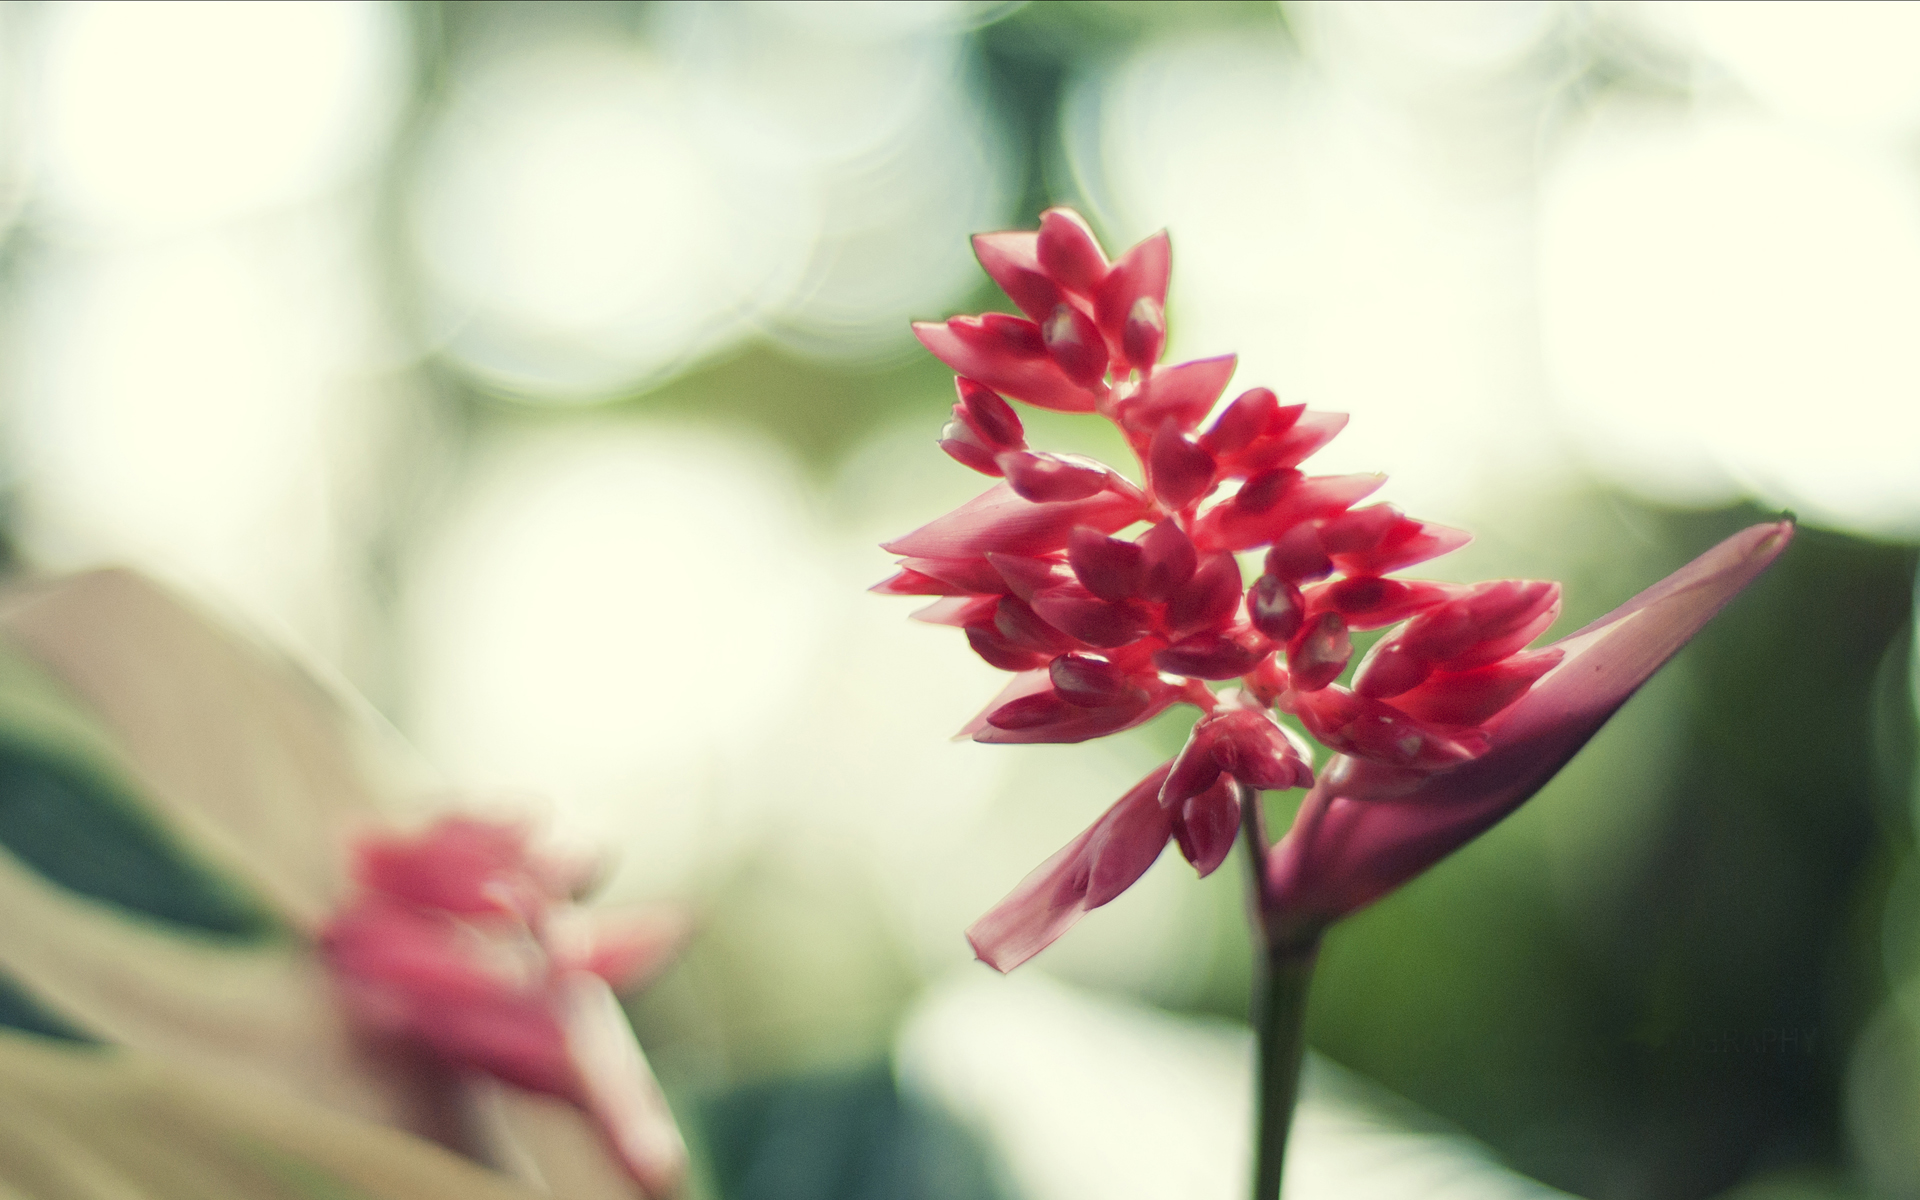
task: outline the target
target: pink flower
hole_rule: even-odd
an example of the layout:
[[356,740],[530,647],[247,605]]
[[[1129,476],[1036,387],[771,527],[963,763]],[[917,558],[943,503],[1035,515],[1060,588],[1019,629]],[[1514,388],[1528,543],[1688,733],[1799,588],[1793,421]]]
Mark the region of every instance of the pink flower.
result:
[[421,1048],[457,1070],[475,1072],[574,1104],[592,1119],[617,1159],[651,1197],[671,1195],[685,1172],[686,1149],[613,994],[613,989],[632,987],[666,963],[685,931],[678,917],[645,914],[620,921],[591,918],[571,900],[591,880],[591,865],[534,854],[524,826],[450,815],[418,834],[369,837],[356,848],[355,876],[362,890],[325,924],[318,939],[351,1012],[372,1035]]
[[1308,795],[1292,829],[1268,855],[1266,897],[1271,921],[1299,930],[1313,930],[1386,894],[1484,831],[1536,793],[1646,680],[1785,549],[1793,533],[1790,522],[1752,526],[1723,542],[1611,613],[1550,647],[1558,661],[1514,703],[1484,724],[1487,751],[1454,769],[1402,780],[1364,760],[1337,757]]
[[[1004,971],[1022,961],[1137,878],[1172,839],[1204,875],[1225,857],[1245,793],[1314,784],[1311,750],[1272,718],[1284,711],[1338,757],[1307,811],[1387,801],[1417,812],[1451,784],[1516,771],[1517,734],[1567,683],[1599,661],[1579,638],[1535,652],[1525,649],[1560,613],[1559,584],[1515,579],[1460,585],[1391,576],[1464,545],[1469,535],[1364,501],[1386,481],[1379,475],[1308,476],[1300,466],[1345,427],[1346,416],[1311,411],[1258,386],[1221,405],[1236,360],[1228,355],[1161,367],[1170,242],[1160,233],[1111,263],[1077,214],[1053,208],[1037,230],[977,236],[978,259],[1025,315],[989,314],[915,326],[920,341],[958,373],[958,398],[939,444],[952,459],[999,482],[970,503],[884,547],[900,556],[898,572],[873,590],[938,598],[914,617],[963,630],[973,651],[1014,678],[961,732],[982,743],[1074,743],[1130,729],[1181,703],[1202,713],[1185,750],[1133,790],[968,931],[980,957]],[[1340,811],[1324,818],[1325,835],[1291,839],[1281,874],[1306,911],[1346,911],[1346,891],[1394,874],[1371,857],[1341,858],[1347,827],[1387,828]],[[1057,411],[1097,414],[1115,424],[1137,460],[1139,483],[1094,460],[1034,450],[1008,398]],[[1353,653],[1351,632],[1391,627],[1342,687]],[[1245,579],[1240,556],[1260,551],[1258,574]]]

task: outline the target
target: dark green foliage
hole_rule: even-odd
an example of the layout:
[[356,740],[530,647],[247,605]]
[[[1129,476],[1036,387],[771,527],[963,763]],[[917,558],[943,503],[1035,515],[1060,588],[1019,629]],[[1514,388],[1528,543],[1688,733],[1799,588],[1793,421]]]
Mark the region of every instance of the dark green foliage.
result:
[[720,1194],[728,1200],[1004,1200],[1006,1194],[994,1178],[980,1147],[950,1118],[899,1094],[884,1064],[860,1070],[813,1074],[736,1090],[707,1106],[705,1133]]
[[11,1029],[76,1043],[93,1044],[95,1040],[74,1028],[46,1009],[4,975],[0,973],[0,1028]]
[[99,781],[17,746],[0,743],[0,846],[51,881],[70,890],[140,914],[226,939],[257,939],[274,934],[275,921],[230,884],[189,861],[177,846],[130,802]]

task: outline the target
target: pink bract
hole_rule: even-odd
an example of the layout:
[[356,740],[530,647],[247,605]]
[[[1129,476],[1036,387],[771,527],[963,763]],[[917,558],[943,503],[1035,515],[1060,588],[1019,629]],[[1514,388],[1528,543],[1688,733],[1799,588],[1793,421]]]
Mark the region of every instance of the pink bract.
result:
[[1645,681],[1785,549],[1794,531],[1790,522],[1756,525],[1734,535],[1596,622],[1554,644],[1559,664],[1483,727],[1490,747],[1471,763],[1413,780],[1397,779],[1360,760],[1336,758],[1309,793],[1291,831],[1270,851],[1266,902],[1277,921],[1307,932],[1380,898],[1487,829],[1538,791]]

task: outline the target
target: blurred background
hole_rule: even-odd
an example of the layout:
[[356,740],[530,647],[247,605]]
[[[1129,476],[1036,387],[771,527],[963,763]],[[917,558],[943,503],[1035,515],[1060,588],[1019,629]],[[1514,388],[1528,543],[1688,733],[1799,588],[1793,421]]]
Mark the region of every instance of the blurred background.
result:
[[[1079,207],[1116,251],[1163,226],[1173,234],[1172,354],[1240,353],[1237,381],[1354,417],[1316,468],[1390,472],[1385,499],[1480,535],[1440,572],[1562,578],[1571,630],[1742,525],[1787,508],[1804,524],[1794,548],[1519,816],[1329,938],[1310,1023],[1326,1076],[1464,1154],[1588,1198],[1920,1196],[1920,861],[1915,855],[1912,597],[1920,523],[1920,6],[1884,3],[551,3],[0,4],[0,527],[18,569],[129,561],[259,626],[350,682],[462,787],[536,806],[559,838],[617,852],[608,899],[683,898],[702,930],[678,968],[633,1004],[635,1022],[695,1141],[710,1196],[1054,1200],[1236,1194],[1245,1104],[1219,1055],[1244,1007],[1249,967],[1234,868],[1199,883],[1176,857],[1004,984],[973,963],[960,931],[1185,737],[1180,721],[1081,748],[977,747],[946,740],[999,685],[957,638],[862,590],[889,572],[877,547],[979,490],[936,446],[952,376],[912,342],[907,321],[1008,306],[970,260],[967,233],[1032,224],[1049,203]],[[1097,422],[1037,415],[1036,445],[1099,448]]]

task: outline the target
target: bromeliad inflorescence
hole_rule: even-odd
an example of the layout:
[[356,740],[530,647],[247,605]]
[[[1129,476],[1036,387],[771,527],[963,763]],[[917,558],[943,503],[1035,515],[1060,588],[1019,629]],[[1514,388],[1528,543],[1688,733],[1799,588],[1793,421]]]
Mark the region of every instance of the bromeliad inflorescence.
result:
[[[1345,426],[1345,415],[1312,411],[1256,386],[1213,414],[1235,368],[1233,355],[1161,366],[1170,242],[1162,232],[1111,264],[1078,214],[1058,207],[1043,214],[1039,231],[983,234],[973,240],[981,264],[1027,316],[995,314],[915,325],[920,341],[958,374],[958,400],[939,444],[957,462],[1004,481],[949,515],[887,545],[902,569],[876,591],[942,597],[915,617],[962,628],[976,653],[1015,679],[964,732],[985,743],[1077,742],[1131,728],[1181,702],[1201,711],[1184,751],[1148,776],[1075,845],[969,932],[982,959],[1003,970],[1018,964],[1139,877],[1171,838],[1204,876],[1228,855],[1251,792],[1312,785],[1311,747],[1271,715],[1281,709],[1334,752],[1346,795],[1391,796],[1487,750],[1484,726],[1560,660],[1560,651],[1524,649],[1559,613],[1558,584],[1528,581],[1457,584],[1392,578],[1392,573],[1458,548],[1467,534],[1406,516],[1390,504],[1364,504],[1384,475],[1307,475],[1300,466]],[[1141,485],[1091,459],[1030,449],[1020,419],[1003,397],[1058,411],[1095,413],[1114,422],[1139,460]],[[1394,626],[1341,686],[1352,652],[1349,632]]]
[[[1110,263],[1078,215],[1053,208],[1036,231],[983,234],[973,242],[982,265],[1027,316],[996,314],[915,325],[920,341],[958,374],[959,399],[939,444],[961,464],[1004,481],[952,513],[888,545],[902,568],[875,591],[940,597],[916,617],[962,628],[976,653],[1015,678],[962,733],[984,743],[1078,742],[1131,728],[1182,702],[1201,711],[1182,752],[1152,772],[967,931],[979,957],[1001,971],[1017,966],[1139,878],[1172,840],[1203,876],[1217,868],[1239,837],[1248,848],[1258,964],[1251,1010],[1257,1045],[1255,1200],[1277,1200],[1301,1057],[1306,994],[1320,937],[1327,925],[1398,887],[1490,827],[1538,791],[1641,684],[1786,548],[1791,522],[1757,525],[1736,534],[1594,623],[1549,647],[1526,649],[1559,615],[1559,585],[1510,579],[1469,585],[1397,578],[1393,573],[1457,549],[1468,535],[1365,501],[1385,480],[1377,475],[1308,476],[1299,467],[1343,428],[1346,416],[1312,411],[1257,387],[1220,406],[1235,363],[1230,355],[1161,367],[1170,243],[1163,232]],[[1031,449],[1008,399],[1112,420],[1139,461],[1139,485],[1099,461]],[[1310,786],[1287,835],[1269,845],[1257,793]],[[1274,717],[1285,711],[1334,755],[1315,775],[1310,745]],[[1388,629],[1343,684],[1355,631]]]

